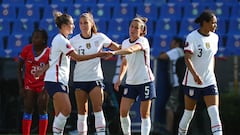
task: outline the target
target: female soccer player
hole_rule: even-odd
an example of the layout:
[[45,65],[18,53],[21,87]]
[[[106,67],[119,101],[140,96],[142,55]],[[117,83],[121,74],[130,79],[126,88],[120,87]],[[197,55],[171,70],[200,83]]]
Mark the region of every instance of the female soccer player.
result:
[[103,56],[109,53],[105,52],[98,52],[93,54],[87,55],[78,55],[78,54],[74,49],[70,43],[68,39],[68,35],[73,33],[73,29],[75,28],[73,20],[73,18],[69,15],[65,13],[63,15],[62,13],[57,11],[54,14],[56,26],[57,26],[59,30],[59,34],[56,35],[53,39],[51,44],[51,48],[49,66],[48,70],[46,71],[45,82],[45,87],[49,94],[53,99],[54,110],[55,112],[55,116],[53,124],[53,131],[54,135],[57,134],[55,135],[63,134],[65,125],[68,117],[70,115],[71,109],[71,105],[68,93],[68,86],[70,66],[70,57],[77,61],[88,60],[94,58]]
[[147,23],[147,18],[141,17],[135,17],[131,22],[129,29],[129,38],[124,40],[122,43],[122,49],[117,51],[112,52],[113,55],[124,55],[121,66],[119,78],[114,87],[117,91],[127,70],[126,83],[126,88],[124,89],[120,105],[120,117],[121,125],[124,135],[131,135],[131,121],[129,116],[129,112],[132,105],[139,96],[140,101],[141,99],[140,112],[142,121],[141,126],[141,134],[146,135],[150,134],[151,124],[150,116],[151,100],[156,97],[156,94],[154,82],[154,76],[151,70],[150,65],[150,48],[148,40],[144,37],[147,32],[146,21]]
[[201,96],[204,99],[211,122],[211,129],[213,135],[222,135],[222,126],[221,121],[219,115],[219,108],[218,110],[219,102],[219,94],[215,75],[214,70],[214,55],[216,54],[218,47],[218,42],[219,38],[217,34],[214,33],[217,27],[217,19],[214,13],[208,10],[202,12],[200,16],[195,19],[196,23],[200,24],[200,28],[192,32],[187,36],[186,40],[186,44],[184,48],[185,54],[185,61],[187,68],[183,81],[185,98],[184,96],[185,108],[184,113],[181,120],[179,124],[178,135],[187,135],[189,125],[195,111],[197,101]]
[[[74,78],[73,78],[75,89],[75,96],[77,105],[78,113],[78,118],[77,127],[80,135],[87,135],[87,131],[88,127],[87,128],[88,105],[88,97],[90,97],[92,105],[95,118],[95,126],[97,135],[105,135],[105,130],[106,124],[105,119],[102,108],[104,94],[103,91],[104,86],[103,83],[103,74],[101,66],[101,58],[95,58],[90,60],[77,62],[75,66],[74,73]],[[105,34],[97,32],[97,28],[92,14],[88,12],[84,13],[80,17],[79,24],[81,33],[77,35],[70,39],[70,42],[80,55],[86,55],[96,53],[103,49],[103,47],[108,48],[112,50],[116,50],[120,49],[120,45],[119,45],[108,38]]]
[[[45,135],[47,130],[48,124],[48,120],[47,107],[49,99],[49,97],[47,93],[44,89],[44,75],[43,73],[40,77],[35,75],[37,71],[44,67],[48,64],[50,50],[47,45],[48,37],[48,35],[46,31],[42,29],[37,29],[33,32],[32,37],[32,43],[28,45],[25,46],[20,54],[19,58],[18,69],[18,82],[20,90],[20,94],[23,98],[24,102],[24,110],[22,122],[22,134],[25,135],[30,135],[30,131],[32,122],[32,114],[35,106],[37,103],[39,115],[39,135]],[[22,76],[24,72],[24,83],[22,77]]]

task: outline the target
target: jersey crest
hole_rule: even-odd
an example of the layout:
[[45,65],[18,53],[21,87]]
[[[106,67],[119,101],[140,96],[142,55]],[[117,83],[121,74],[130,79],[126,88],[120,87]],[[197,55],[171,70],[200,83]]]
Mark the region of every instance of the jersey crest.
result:
[[91,44],[90,43],[86,43],[86,48],[89,49],[91,48]]
[[207,41],[205,45],[208,50],[210,47],[210,43],[208,42]]

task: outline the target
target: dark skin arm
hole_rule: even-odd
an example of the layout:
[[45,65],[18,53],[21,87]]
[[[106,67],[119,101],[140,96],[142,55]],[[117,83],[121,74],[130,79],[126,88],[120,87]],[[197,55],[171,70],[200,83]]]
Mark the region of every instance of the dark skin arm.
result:
[[18,80],[19,92],[20,97],[21,96],[23,96],[23,90],[24,92],[23,84],[23,80],[22,76],[23,78],[23,73],[24,61],[23,60],[19,60],[17,70],[18,75],[17,73]]
[[203,83],[202,80],[199,75],[196,71],[194,65],[193,65],[191,60],[192,54],[189,52],[185,52],[185,62],[188,69],[191,73],[193,76],[196,83],[200,85]]

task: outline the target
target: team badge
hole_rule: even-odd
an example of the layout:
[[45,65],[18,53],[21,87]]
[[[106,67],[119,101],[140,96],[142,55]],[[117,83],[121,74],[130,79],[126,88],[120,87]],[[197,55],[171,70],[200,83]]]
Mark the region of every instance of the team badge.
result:
[[205,45],[208,50],[210,47],[210,43],[208,42],[207,41]]
[[89,49],[91,48],[91,44],[90,43],[86,43],[86,48]]
[[123,93],[125,96],[128,92],[128,88],[125,88]]
[[189,89],[189,95],[192,96],[194,95],[194,89]]

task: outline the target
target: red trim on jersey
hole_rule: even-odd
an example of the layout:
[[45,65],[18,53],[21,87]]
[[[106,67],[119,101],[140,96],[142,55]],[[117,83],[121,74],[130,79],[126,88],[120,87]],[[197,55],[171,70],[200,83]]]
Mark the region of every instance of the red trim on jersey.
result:
[[75,50],[71,50],[67,53],[66,54],[67,56],[72,52]]
[[190,50],[184,50],[184,52],[188,52],[192,54],[194,53]]
[[187,85],[188,76],[189,70],[187,69],[185,76],[185,80],[184,85]]
[[109,47],[113,45],[113,43],[112,42],[105,48],[111,48]]
[[143,47],[141,43],[137,43],[134,45],[138,45],[142,48],[140,49],[143,50]]
[[56,81],[59,82],[59,78],[58,77],[59,73],[58,69],[59,71],[59,67],[60,66],[56,65]]
[[[148,69],[151,69],[149,64],[148,66],[146,60],[146,54],[145,56],[146,52],[147,51],[143,50],[144,54],[144,58],[145,64],[148,68],[147,70],[149,78],[151,79],[149,80],[153,80],[153,79],[150,74],[150,70]],[[140,43],[139,45],[142,47]]]
[[58,65],[61,66],[62,59],[63,53],[61,53],[60,56]]

